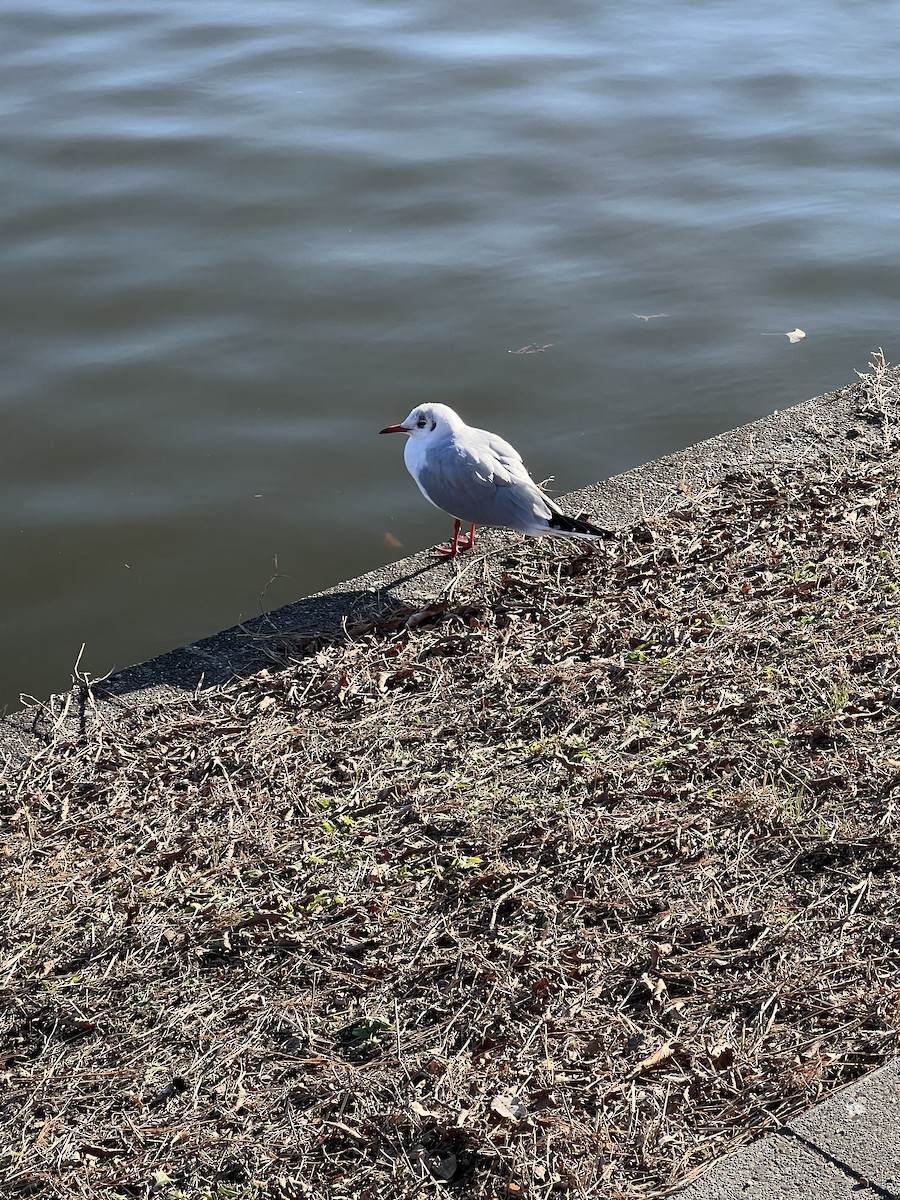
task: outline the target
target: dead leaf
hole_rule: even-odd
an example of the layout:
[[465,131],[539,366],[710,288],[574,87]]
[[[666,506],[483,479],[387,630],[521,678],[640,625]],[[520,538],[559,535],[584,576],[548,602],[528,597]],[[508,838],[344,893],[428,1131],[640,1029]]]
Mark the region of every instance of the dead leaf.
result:
[[428,1168],[434,1177],[450,1181],[457,1171],[457,1159],[453,1151],[447,1151],[440,1155],[436,1153],[429,1156],[427,1163]]
[[496,1096],[491,1102],[490,1109],[506,1120],[520,1122],[527,1119],[528,1111],[524,1104],[516,1097],[510,1093],[506,1093]]
[[448,608],[447,602],[435,602],[427,605],[423,608],[411,614],[407,619],[405,624],[408,629],[414,629],[421,625],[425,622],[436,618],[444,614]]
[[421,1118],[437,1118],[439,1114],[433,1111],[428,1109],[418,1101],[413,1101],[410,1105],[411,1111],[417,1116]]
[[734,1061],[734,1049],[732,1045],[725,1040],[716,1044],[709,1052],[710,1061],[714,1068],[719,1071],[724,1070],[731,1066]]
[[418,1160],[422,1165],[433,1177],[447,1181],[451,1180],[457,1172],[458,1164],[455,1153],[446,1145],[434,1145],[427,1137],[411,1148],[411,1157]]
[[667,988],[663,978],[654,978],[647,973],[641,975],[641,981],[650,992],[654,1001],[661,1001],[667,994]]
[[789,342],[795,343],[806,337],[806,333],[802,329],[796,328],[795,329],[786,333]]
[[651,1070],[668,1062],[674,1056],[674,1044],[671,1042],[667,1042],[640,1062],[635,1070],[640,1071]]
[[391,531],[385,531],[382,535],[384,543],[389,547],[394,549],[398,549],[402,548],[402,543]]
[[129,1152],[123,1147],[109,1147],[93,1144],[83,1144],[79,1147],[81,1154],[96,1158],[113,1158]]

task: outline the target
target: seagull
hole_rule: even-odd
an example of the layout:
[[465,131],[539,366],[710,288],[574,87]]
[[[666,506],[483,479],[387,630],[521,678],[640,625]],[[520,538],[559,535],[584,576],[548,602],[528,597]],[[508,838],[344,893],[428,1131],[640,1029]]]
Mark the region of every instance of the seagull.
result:
[[[433,556],[452,557],[474,545],[475,524],[510,528],[530,537],[553,536],[606,539],[613,535],[585,521],[565,515],[531,478],[519,454],[509,443],[493,433],[467,425],[453,409],[442,403],[419,405],[403,422],[380,429],[379,434],[402,433],[409,435],[403,452],[406,466],[426,500],[455,518],[454,532],[450,544],[436,549]],[[469,534],[460,538],[462,523],[470,524]]]

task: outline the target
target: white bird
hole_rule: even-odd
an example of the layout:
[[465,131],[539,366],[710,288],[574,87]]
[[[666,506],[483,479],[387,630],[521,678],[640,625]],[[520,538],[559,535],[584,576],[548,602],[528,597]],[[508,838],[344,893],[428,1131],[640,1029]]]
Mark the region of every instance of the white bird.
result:
[[[406,466],[427,501],[455,518],[452,542],[435,550],[436,556],[450,557],[473,546],[475,525],[503,526],[535,538],[547,535],[595,539],[609,538],[612,534],[581,520],[567,516],[532,480],[518,452],[507,442],[493,433],[469,426],[447,405],[436,403],[417,406],[402,423],[382,428],[379,434],[404,433],[410,435],[403,451]],[[460,540],[462,522],[470,524],[469,534]]]

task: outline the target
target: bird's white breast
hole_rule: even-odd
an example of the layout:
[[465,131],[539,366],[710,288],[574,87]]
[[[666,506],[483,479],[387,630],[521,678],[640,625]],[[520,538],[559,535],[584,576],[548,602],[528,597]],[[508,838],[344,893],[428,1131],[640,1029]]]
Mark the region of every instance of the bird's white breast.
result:
[[438,507],[425,490],[420,480],[420,474],[425,463],[427,452],[427,446],[425,441],[421,439],[407,438],[404,450],[404,460],[408,470],[425,498],[436,507]]

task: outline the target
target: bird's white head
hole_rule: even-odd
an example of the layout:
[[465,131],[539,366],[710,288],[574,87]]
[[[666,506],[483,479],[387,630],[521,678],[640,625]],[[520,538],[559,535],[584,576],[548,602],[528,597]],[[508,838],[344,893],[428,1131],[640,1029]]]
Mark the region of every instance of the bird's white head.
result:
[[389,426],[379,431],[381,434],[392,433],[406,433],[413,439],[426,442],[431,441],[438,441],[464,427],[464,422],[453,409],[446,405],[438,403],[420,405],[413,409],[406,419],[400,424]]

